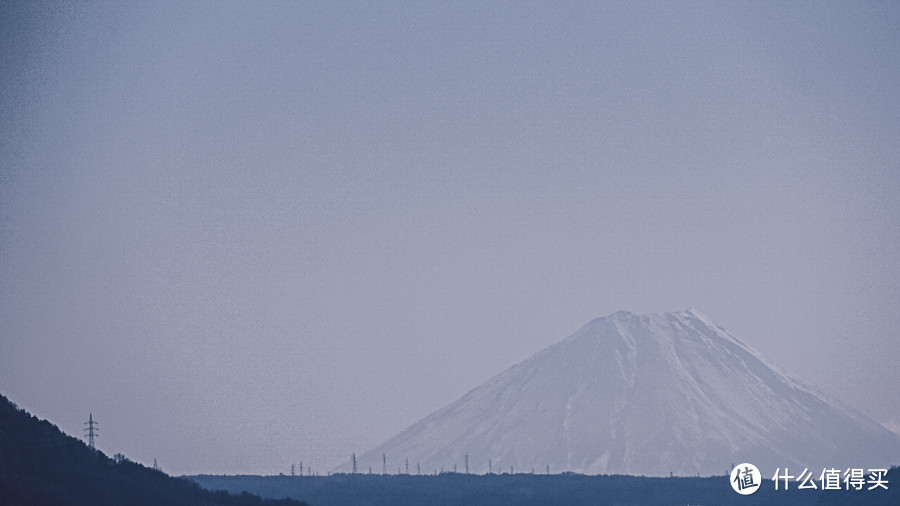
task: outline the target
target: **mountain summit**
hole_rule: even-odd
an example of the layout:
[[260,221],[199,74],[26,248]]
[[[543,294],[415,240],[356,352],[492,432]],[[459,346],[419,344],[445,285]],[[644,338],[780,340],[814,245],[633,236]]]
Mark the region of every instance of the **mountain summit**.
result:
[[[680,475],[728,474],[734,464],[748,461],[770,476],[777,468],[814,469],[817,477],[822,468],[878,468],[900,463],[900,438],[866,417],[813,390],[769,363],[765,358],[695,310],[674,313],[639,315],[623,311],[592,321],[571,336],[503,372],[451,404],[431,414],[358,459],[361,468],[381,469],[383,454],[390,470],[408,460],[414,470],[419,463],[423,473],[455,469],[474,473],[497,472],[574,472],[591,474]],[[337,471],[351,471],[347,465]]]

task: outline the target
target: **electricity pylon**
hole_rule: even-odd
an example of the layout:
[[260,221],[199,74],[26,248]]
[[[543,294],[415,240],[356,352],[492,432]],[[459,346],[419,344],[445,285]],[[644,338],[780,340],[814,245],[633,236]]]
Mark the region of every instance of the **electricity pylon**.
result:
[[88,440],[88,445],[92,450],[96,450],[95,445],[95,437],[99,437],[98,432],[100,431],[95,427],[99,424],[93,420],[91,412],[89,415],[89,421],[83,423],[89,427],[84,428],[84,431],[87,432],[86,436]]

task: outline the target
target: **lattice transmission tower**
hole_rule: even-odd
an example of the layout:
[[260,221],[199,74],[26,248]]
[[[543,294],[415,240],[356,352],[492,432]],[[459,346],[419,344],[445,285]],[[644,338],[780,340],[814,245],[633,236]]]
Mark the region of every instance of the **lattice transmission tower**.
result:
[[85,430],[89,448],[96,450],[95,445],[95,438],[100,436],[98,434],[97,422],[93,421],[92,414],[91,412],[89,415],[89,421],[83,423],[88,426],[83,429]]

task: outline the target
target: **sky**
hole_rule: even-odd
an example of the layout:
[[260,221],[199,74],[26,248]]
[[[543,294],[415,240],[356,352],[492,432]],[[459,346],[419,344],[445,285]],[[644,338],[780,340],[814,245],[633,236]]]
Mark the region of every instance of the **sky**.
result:
[[301,462],[321,474],[372,447],[514,364],[573,333],[592,319],[621,310],[650,314],[694,308],[803,381],[900,432],[900,86],[900,4],[893,2],[111,2],[0,2],[0,393],[72,435],[80,435],[90,413],[100,426],[97,448],[176,474],[278,474]]

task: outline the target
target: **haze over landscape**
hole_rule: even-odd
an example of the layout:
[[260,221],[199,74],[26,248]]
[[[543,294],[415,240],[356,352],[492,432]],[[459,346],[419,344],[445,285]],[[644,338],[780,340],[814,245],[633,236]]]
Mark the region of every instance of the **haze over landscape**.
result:
[[425,2],[3,2],[0,16],[0,394],[77,437],[90,413],[102,424],[98,447],[174,474],[277,474],[302,461],[322,474],[379,445],[410,425],[595,319],[624,309],[639,314],[697,310],[802,381],[900,432],[900,261],[900,30],[900,5],[894,2],[693,2],[687,3]]
[[[501,373],[358,458],[359,470],[405,469],[412,462],[411,474],[444,470],[478,474],[507,472],[609,474],[648,476],[728,475],[737,462],[752,462],[767,478],[780,468],[823,469],[837,462],[866,462],[886,468],[900,461],[900,437],[788,375],[695,309],[673,313],[641,315],[623,311],[591,321],[577,332]],[[348,463],[336,470],[354,472]]]

